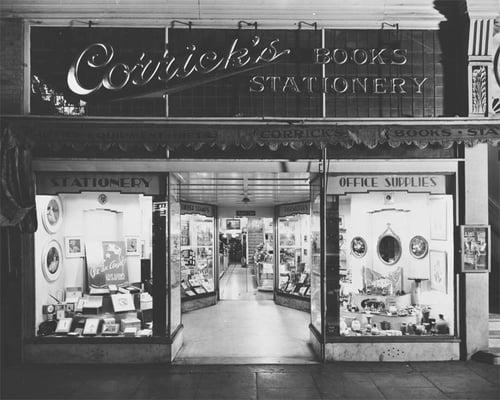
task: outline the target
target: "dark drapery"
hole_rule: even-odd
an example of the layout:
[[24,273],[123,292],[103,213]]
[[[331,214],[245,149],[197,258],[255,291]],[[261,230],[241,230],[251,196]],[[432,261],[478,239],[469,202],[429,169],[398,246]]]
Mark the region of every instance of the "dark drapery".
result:
[[14,135],[9,127],[4,127],[2,131],[0,145],[0,160],[1,164],[0,181],[0,226],[18,226],[21,232],[26,233],[31,233],[36,231],[37,227],[37,223],[35,203],[35,181],[31,163],[31,151],[32,145],[25,137],[18,135]]

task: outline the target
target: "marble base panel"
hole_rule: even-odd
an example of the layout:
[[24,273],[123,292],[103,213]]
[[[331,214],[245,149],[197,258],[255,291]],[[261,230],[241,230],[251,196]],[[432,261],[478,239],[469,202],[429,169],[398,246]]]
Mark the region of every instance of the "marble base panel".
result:
[[310,307],[311,307],[309,298],[304,298],[296,296],[285,295],[275,291],[275,303],[279,305],[310,313]]
[[168,343],[101,343],[73,343],[49,344],[36,343],[24,345],[24,361],[30,363],[71,364],[83,364],[87,363],[94,364],[123,364],[156,363],[170,363],[172,350],[172,345]]
[[379,343],[375,342],[369,343],[348,343],[344,342],[334,343],[327,343],[325,346],[325,361],[349,361],[392,362],[427,361],[444,361],[459,360],[460,352],[458,341],[449,341],[445,342],[389,342]]
[[198,298],[195,297],[183,299],[182,303],[181,308],[182,313],[204,308],[217,304],[217,298],[215,292],[213,295],[205,296]]

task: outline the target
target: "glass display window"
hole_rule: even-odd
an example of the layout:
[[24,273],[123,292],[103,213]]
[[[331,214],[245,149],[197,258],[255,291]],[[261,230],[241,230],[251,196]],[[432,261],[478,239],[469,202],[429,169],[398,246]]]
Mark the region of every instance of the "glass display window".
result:
[[36,206],[38,211],[39,227],[34,236],[35,252],[35,334],[39,336],[69,336],[73,337],[94,336],[98,337],[113,336],[151,336],[153,327],[153,308],[151,264],[152,258],[152,218],[153,206],[152,197],[139,194],[125,194],[114,192],[84,192],[53,195],[40,195],[36,197]]
[[248,226],[248,244],[250,253],[250,248],[254,248],[253,255],[253,262],[255,266],[255,273],[258,290],[263,291],[274,291],[274,222],[273,218],[250,218]]
[[346,336],[454,335],[455,326],[454,317],[453,232],[453,201],[451,196],[421,193],[394,192],[389,194],[380,192],[370,192],[339,196],[339,251],[341,302],[340,334]]
[[310,214],[294,214],[296,215],[278,218],[278,237],[279,259],[278,270],[279,274],[278,279],[278,290],[281,292],[310,298],[311,274],[311,241],[310,218]]
[[215,225],[213,217],[209,217],[197,214],[181,214],[181,279],[182,297],[187,298],[208,293],[212,293],[215,291],[214,278],[214,255]]

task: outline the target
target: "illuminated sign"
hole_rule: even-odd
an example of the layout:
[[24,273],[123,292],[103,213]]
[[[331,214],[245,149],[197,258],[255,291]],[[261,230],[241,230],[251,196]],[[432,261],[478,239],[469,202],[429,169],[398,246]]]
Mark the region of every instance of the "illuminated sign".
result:
[[[200,49],[197,44],[189,44],[182,55],[173,55],[167,48],[159,60],[142,52],[133,63],[122,62],[112,45],[107,43],[93,43],[80,52],[73,61],[67,74],[67,84],[72,92],[81,96],[87,96],[102,92],[115,93],[125,89],[141,89],[141,95],[160,96],[174,91],[175,84],[195,75],[206,78],[183,85],[183,89],[191,88],[208,82],[251,71],[266,65],[287,59],[294,54],[292,49],[280,49],[279,39],[274,39],[262,44],[261,38],[255,35],[246,46],[235,38],[226,50]],[[338,75],[319,76],[311,75],[254,75],[249,78],[248,87],[249,93],[260,93],[264,92],[306,94],[322,93],[329,94],[374,94],[421,95],[428,78],[405,73],[401,76],[393,76],[391,70],[387,69],[385,77],[374,68],[382,66],[401,67],[408,64],[408,50],[401,48],[312,48],[310,52],[310,65],[366,66],[366,76]]]

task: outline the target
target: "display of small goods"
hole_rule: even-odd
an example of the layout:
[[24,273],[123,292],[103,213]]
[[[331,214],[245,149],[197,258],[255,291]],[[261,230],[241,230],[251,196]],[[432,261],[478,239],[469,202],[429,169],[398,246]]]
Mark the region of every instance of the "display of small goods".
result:
[[214,241],[214,222],[212,218],[186,214],[188,215],[181,215],[181,271],[180,277],[181,281],[181,290],[182,298],[194,297],[198,295],[214,292],[214,255],[213,251]]
[[393,272],[383,276],[370,268],[364,268],[364,290],[353,290],[350,277],[348,274],[341,279],[341,316],[340,329],[341,335],[350,336],[375,335],[395,336],[408,335],[427,335],[450,334],[449,324],[440,313],[438,319],[431,315],[431,307],[427,305],[412,305],[412,297],[410,293],[406,293],[402,290],[401,281],[402,272],[400,268],[396,268]]
[[42,271],[44,276],[47,281],[52,282],[57,280],[61,274],[63,266],[62,259],[62,250],[61,246],[58,241],[54,240],[50,240],[44,247],[42,251]]
[[138,332],[136,336],[147,336],[152,334],[152,316],[153,300],[151,295],[143,290],[141,284],[118,286],[113,284],[105,288],[97,288],[98,294],[84,293],[81,287],[69,287],[54,296],[50,295],[48,299],[57,303],[42,305],[42,313],[45,319],[39,326],[37,334],[41,336],[46,336],[50,335],[78,337],[83,336],[125,336],[125,328],[132,327]]
[[418,235],[413,237],[410,241],[410,254],[414,257],[418,259],[424,258],[427,255],[428,251],[428,244],[427,240],[423,237]]
[[356,257],[360,258],[365,256],[367,252],[367,245],[365,240],[361,237],[357,236],[352,239],[351,244],[351,253]]
[[44,227],[47,232],[52,234],[57,232],[61,225],[63,220],[63,210],[61,201],[58,196],[54,196],[49,198],[44,207],[43,206],[41,212],[41,216],[42,222]]

